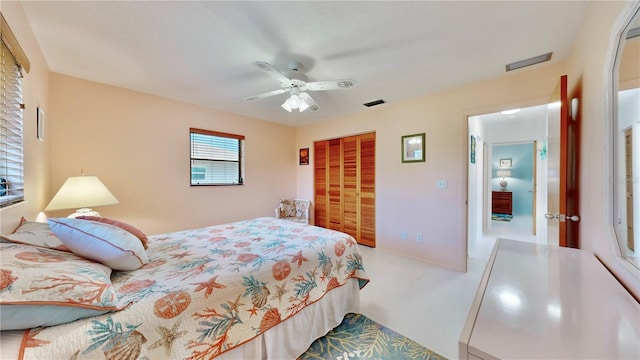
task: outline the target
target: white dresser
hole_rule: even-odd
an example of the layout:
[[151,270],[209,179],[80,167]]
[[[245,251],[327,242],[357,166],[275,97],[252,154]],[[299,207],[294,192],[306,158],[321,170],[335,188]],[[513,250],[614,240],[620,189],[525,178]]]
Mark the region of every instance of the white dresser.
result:
[[581,250],[536,244],[498,238],[459,340],[459,359],[640,359],[640,305],[620,284],[594,256]]

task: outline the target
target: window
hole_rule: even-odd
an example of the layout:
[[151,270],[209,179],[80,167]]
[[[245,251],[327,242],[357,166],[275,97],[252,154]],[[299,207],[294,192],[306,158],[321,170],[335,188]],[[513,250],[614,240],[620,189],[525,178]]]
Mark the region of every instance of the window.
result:
[[24,200],[23,150],[22,82],[21,69],[5,42],[4,33],[0,44],[0,207],[5,207]]
[[197,185],[239,185],[243,184],[243,148],[244,136],[191,128],[190,131],[191,155],[190,177],[192,186]]

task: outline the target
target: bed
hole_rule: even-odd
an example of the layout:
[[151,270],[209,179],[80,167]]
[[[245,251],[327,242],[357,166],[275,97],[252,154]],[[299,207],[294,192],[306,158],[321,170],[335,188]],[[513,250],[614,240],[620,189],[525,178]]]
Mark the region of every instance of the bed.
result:
[[[110,290],[103,286],[86,288],[79,302],[92,298],[98,302],[88,306],[76,302],[72,308],[97,312],[88,317],[55,326],[41,326],[25,330],[2,331],[2,358],[37,359],[48,358],[81,359],[135,359],[142,358],[209,359],[213,358],[292,359],[302,354],[314,340],[338,325],[346,313],[358,311],[360,289],[369,281],[355,240],[347,234],[305,224],[272,218],[259,218],[227,224],[150,236],[143,254],[139,248],[127,253],[128,258],[143,263],[137,270],[103,272],[102,280],[110,280]],[[77,239],[53,245],[35,246],[5,239],[1,244],[3,255],[0,305],[5,315],[17,307],[33,312],[44,306],[46,310],[65,308],[73,302],[63,294],[72,288],[68,279],[54,271],[39,268],[74,255],[87,263],[74,275],[88,277],[85,266],[109,267],[87,258],[96,253],[105,254],[105,249],[78,247]],[[48,272],[45,282],[20,284],[20,277],[31,269]],[[60,298],[48,304],[40,301],[42,293],[54,291]],[[12,261],[22,262],[22,268],[6,269]],[[33,296],[20,303],[12,296]],[[93,226],[96,221],[83,220]]]

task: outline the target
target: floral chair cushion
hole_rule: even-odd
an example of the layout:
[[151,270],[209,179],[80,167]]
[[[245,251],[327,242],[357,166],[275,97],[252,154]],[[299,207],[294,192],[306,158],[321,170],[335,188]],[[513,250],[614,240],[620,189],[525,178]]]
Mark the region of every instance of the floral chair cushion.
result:
[[281,200],[280,203],[280,217],[295,217],[297,212],[295,204],[296,204],[295,200]]
[[276,218],[285,219],[304,223],[308,223],[309,205],[309,201],[300,199],[282,199],[276,211]]

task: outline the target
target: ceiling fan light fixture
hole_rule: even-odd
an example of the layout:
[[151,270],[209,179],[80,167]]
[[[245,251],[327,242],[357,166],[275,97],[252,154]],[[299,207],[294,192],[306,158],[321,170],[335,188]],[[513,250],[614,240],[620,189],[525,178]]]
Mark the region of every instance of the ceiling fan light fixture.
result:
[[292,110],[292,108],[290,104],[290,98],[289,98],[281,105],[282,107],[282,108],[289,112],[293,111]]
[[289,105],[290,105],[292,109],[298,109],[299,107],[301,102],[299,96],[295,94],[293,94],[289,99]]
[[294,109],[298,109],[301,113],[302,112],[306,110],[310,107],[310,104],[306,101],[300,96],[299,97],[298,93],[294,93],[281,105],[286,111],[290,112]]
[[298,72],[302,67],[301,63],[294,62],[290,63],[289,67],[292,73],[287,76],[277,70],[271,65],[265,62],[257,61],[253,64],[275,79],[280,82],[281,88],[279,89],[251,96],[245,98],[245,100],[254,100],[261,99],[289,92],[290,94],[289,98],[280,106],[290,113],[293,109],[297,109],[302,112],[308,109],[313,112],[318,111],[320,106],[317,103],[306,91],[320,91],[346,89],[354,87],[357,83],[352,79],[347,79],[309,82],[307,76]]
[[302,112],[308,109],[309,107],[309,106],[305,101],[301,99],[302,100],[299,107],[299,111]]

